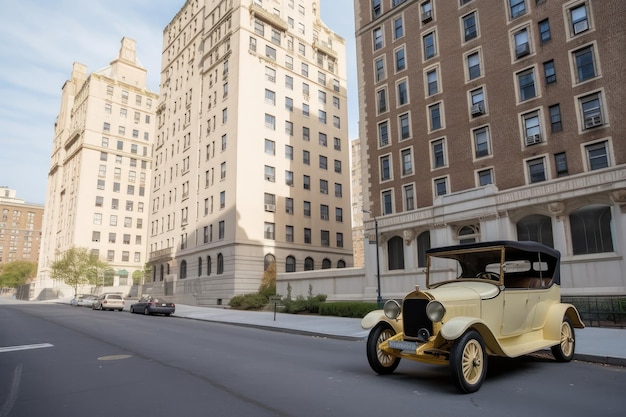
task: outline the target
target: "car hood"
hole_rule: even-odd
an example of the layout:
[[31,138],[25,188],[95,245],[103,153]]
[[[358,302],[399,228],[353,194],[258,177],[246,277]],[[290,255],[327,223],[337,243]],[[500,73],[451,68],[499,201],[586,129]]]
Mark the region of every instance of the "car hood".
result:
[[500,292],[500,288],[492,283],[472,281],[464,281],[461,280],[452,282],[445,283],[435,288],[427,289],[422,292],[429,295],[434,299],[442,302],[447,301],[482,300],[496,297]]

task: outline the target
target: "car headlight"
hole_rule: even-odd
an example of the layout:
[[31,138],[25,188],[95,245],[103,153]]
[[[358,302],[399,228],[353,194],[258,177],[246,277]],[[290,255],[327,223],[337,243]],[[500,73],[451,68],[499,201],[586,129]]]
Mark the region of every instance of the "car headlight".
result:
[[401,308],[399,303],[397,301],[393,300],[389,300],[385,302],[384,307],[384,313],[386,317],[393,320],[400,316],[401,312]]
[[437,301],[430,301],[426,308],[426,314],[429,319],[433,322],[437,322],[441,321],[446,312],[445,308],[441,302]]

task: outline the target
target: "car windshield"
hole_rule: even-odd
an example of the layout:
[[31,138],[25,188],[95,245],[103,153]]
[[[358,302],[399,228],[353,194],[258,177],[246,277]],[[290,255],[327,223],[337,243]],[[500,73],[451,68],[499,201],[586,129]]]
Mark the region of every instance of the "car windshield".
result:
[[111,294],[113,295],[109,295],[108,294],[107,299],[115,299],[120,300],[123,298],[119,295],[117,295]]
[[514,287],[518,287],[520,281],[532,278],[540,278],[542,286],[549,284],[555,277],[558,281],[558,257],[553,254],[543,252],[530,248],[526,250],[525,244],[516,243],[517,247],[509,247],[505,245],[481,246],[477,245],[464,247],[464,245],[432,250],[428,252],[427,271],[427,287],[436,286],[444,282],[459,279],[479,279]]

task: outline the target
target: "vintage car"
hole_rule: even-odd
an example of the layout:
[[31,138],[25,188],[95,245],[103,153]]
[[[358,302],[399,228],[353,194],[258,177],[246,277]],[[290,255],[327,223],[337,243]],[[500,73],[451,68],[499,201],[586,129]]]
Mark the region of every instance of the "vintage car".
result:
[[575,344],[574,329],[585,327],[574,305],[562,303],[560,291],[560,252],[536,242],[492,241],[429,249],[427,253],[425,290],[419,287],[405,296],[401,304],[394,300],[387,300],[383,310],[373,311],[364,317],[361,324],[364,329],[371,329],[367,342],[367,358],[372,369],[379,374],[390,374],[396,369],[401,358],[427,363],[449,366],[453,383],[461,392],[470,393],[479,390],[485,378],[489,355],[512,358],[549,348],[557,361],[568,362],[574,355]]

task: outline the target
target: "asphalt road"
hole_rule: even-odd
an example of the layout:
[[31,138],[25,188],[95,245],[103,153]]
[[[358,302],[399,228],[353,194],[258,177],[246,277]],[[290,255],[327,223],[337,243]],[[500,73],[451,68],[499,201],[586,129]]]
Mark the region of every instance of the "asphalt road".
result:
[[626,369],[579,362],[559,364],[548,356],[529,356],[512,360],[490,358],[487,380],[479,392],[469,395],[459,395],[450,382],[447,368],[403,361],[394,375],[378,376],[371,371],[365,358],[365,342],[328,339],[170,317],[146,316],[120,312],[95,311],[63,305],[0,305],[0,417],[65,416],[240,416],[498,416],[622,416],[626,405]]

